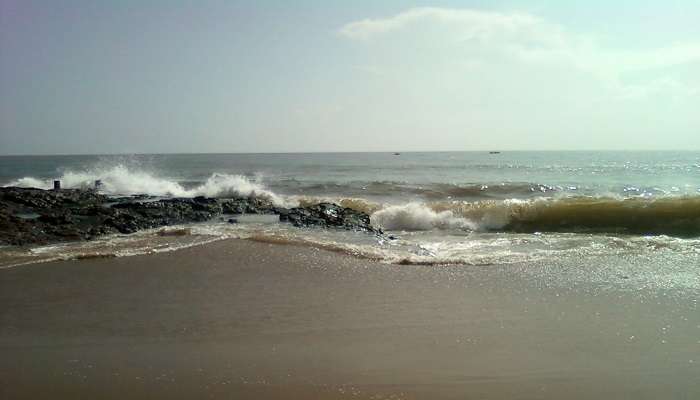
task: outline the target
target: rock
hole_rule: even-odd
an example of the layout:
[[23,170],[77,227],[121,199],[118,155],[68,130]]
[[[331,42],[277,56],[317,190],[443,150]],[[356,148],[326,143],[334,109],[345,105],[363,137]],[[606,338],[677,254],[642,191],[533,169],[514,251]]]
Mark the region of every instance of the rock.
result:
[[199,211],[205,211],[210,213],[219,214],[223,211],[221,205],[216,199],[203,197],[195,197],[192,201],[192,209]]
[[59,225],[72,224],[73,220],[70,210],[60,210],[60,211],[53,213],[44,214],[39,217],[38,220],[45,223],[52,225]]
[[[78,190],[66,189],[57,191],[10,187],[0,189],[0,245],[16,245],[41,244],[71,240],[86,240],[116,232],[127,234],[142,230],[177,224],[214,220],[228,214],[278,214],[281,222],[288,222],[299,227],[311,226],[355,230],[381,234],[380,230],[372,228],[368,214],[331,203],[321,203],[314,205],[289,209],[276,206],[269,200],[256,198],[239,198],[217,199],[203,197],[159,199],[147,195],[115,198],[110,198],[93,190]],[[237,218],[227,218],[228,223],[238,223]]]
[[370,232],[374,233],[379,232],[371,226],[369,215],[349,208],[344,208],[336,204],[330,203],[319,203],[319,204],[307,207],[299,207],[290,209],[284,214],[280,214],[280,220],[288,221],[297,226],[322,226],[333,227]]
[[224,199],[219,201],[222,208],[222,212],[226,214],[243,214],[246,210],[248,208],[248,204],[247,200],[243,199]]
[[105,202],[106,196],[100,194],[92,190],[65,189],[65,190],[56,191],[28,188],[22,188],[11,187],[7,188],[1,188],[0,195],[0,202],[13,203],[18,206],[23,206],[34,209],[48,209],[63,208],[84,207]]

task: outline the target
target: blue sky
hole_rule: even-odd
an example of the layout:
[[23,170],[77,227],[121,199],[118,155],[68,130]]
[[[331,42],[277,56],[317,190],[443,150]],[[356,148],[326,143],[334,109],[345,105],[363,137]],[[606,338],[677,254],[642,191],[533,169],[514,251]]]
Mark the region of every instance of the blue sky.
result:
[[306,1],[302,2],[164,1],[0,1],[0,154],[191,152],[376,151],[413,150],[700,149],[700,1],[460,1],[426,3],[399,1]]

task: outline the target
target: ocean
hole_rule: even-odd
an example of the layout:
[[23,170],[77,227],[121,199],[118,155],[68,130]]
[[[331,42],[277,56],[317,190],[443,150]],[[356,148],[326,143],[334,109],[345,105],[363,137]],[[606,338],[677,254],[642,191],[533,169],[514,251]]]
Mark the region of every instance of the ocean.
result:
[[242,216],[237,225],[220,220],[103,238],[94,241],[25,248],[0,248],[0,266],[7,267],[31,262],[99,256],[121,256],[167,251],[229,238],[317,247],[389,263],[437,265],[444,264],[484,265],[547,262],[554,260],[638,260],[640,264],[651,258],[662,259],[663,263],[688,267],[691,275],[674,273],[682,281],[700,287],[697,268],[700,264],[700,152],[500,152],[211,154],[35,156],[0,156],[0,185],[50,188],[54,179],[60,179],[64,188],[91,187],[99,178],[104,194],[118,196],[144,194],[162,197],[194,197],[259,196],[286,207],[328,200],[369,213],[373,224],[388,235],[376,236],[359,232],[294,227],[267,216]]

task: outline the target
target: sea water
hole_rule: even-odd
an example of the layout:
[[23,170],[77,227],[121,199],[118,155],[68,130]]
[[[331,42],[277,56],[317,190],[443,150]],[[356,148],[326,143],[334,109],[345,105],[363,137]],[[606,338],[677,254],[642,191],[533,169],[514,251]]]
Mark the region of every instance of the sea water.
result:
[[[700,269],[700,152],[433,152],[425,153],[198,154],[79,156],[0,156],[0,185],[50,188],[54,179],[60,179],[64,188],[92,187],[95,180],[102,180],[101,191],[114,196],[145,194],[163,197],[222,197],[239,196],[262,197],[287,207],[329,200],[370,214],[373,225],[384,230],[384,237],[348,231],[296,227],[268,219],[242,218],[237,225],[220,220],[141,232],[131,235],[113,235],[87,243],[70,243],[26,249],[9,247],[0,249],[0,266],[11,266],[29,262],[87,257],[118,256],[173,250],[229,237],[323,248],[390,263],[405,264],[461,264],[482,265],[560,260],[664,257],[693,271]],[[172,228],[188,234],[167,234]]]

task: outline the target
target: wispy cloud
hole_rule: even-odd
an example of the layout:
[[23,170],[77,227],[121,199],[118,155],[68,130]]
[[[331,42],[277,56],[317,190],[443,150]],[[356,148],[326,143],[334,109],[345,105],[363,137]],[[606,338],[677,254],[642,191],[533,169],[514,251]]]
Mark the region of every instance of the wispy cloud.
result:
[[[663,70],[700,61],[700,42],[674,43],[664,47],[629,50],[605,48],[599,41],[584,33],[575,33],[555,23],[530,14],[427,7],[410,9],[388,17],[365,19],[348,23],[340,28],[338,34],[350,40],[377,42],[389,37],[405,36],[404,46],[414,46],[417,40],[429,43],[444,54],[431,54],[435,58],[452,60],[457,65],[480,63],[487,68],[492,64],[505,62],[514,64],[556,67],[577,73],[584,72],[589,78],[605,83],[622,98],[641,98],[643,94],[658,95],[661,90],[689,96],[696,96],[699,89],[681,84],[682,78]],[[648,79],[636,79],[632,84],[623,79],[626,73],[650,72]]]
[[462,9],[450,9],[428,7],[424,8],[413,8],[393,16],[384,18],[366,19],[349,23],[342,27],[338,33],[352,39],[369,39],[374,36],[402,29],[419,22],[428,20],[441,23],[461,25],[462,30],[467,31],[476,36],[487,34],[494,31],[507,31],[514,32],[526,27],[538,24],[540,20],[533,16],[526,14],[508,14]]

